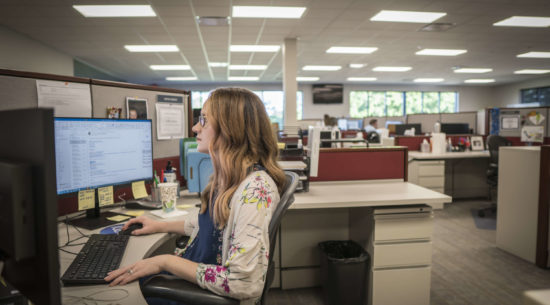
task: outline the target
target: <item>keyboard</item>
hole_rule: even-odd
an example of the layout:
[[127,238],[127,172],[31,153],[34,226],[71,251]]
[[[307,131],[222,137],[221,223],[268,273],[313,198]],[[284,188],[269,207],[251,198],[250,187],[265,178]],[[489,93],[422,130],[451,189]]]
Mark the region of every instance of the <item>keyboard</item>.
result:
[[102,234],[92,234],[82,249],[78,254],[60,280],[66,285],[106,284],[105,278],[108,272],[118,269],[129,239],[130,235]]

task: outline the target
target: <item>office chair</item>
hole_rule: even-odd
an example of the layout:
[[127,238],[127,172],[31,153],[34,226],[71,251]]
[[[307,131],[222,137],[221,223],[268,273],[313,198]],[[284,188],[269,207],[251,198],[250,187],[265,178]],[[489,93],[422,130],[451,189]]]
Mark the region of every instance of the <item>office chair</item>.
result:
[[370,143],[380,143],[380,135],[375,131],[370,131],[372,132],[368,132],[366,138],[369,144]]
[[[144,297],[158,297],[173,300],[187,304],[204,305],[221,305],[240,304],[239,300],[218,295],[195,284],[174,276],[166,275],[157,275],[144,282],[141,288]],[[286,184],[282,194],[278,205],[273,213],[269,226],[269,230],[270,250],[268,270],[261,298],[261,304],[266,304],[266,295],[273,281],[275,273],[275,266],[273,259],[277,233],[279,229],[282,218],[288,208],[294,201],[294,192],[298,184],[299,178],[297,174],[293,172],[285,171],[286,179]]]
[[487,137],[487,145],[490,155],[489,161],[490,159],[489,167],[486,172],[487,178],[487,182],[489,186],[489,197],[491,201],[491,206],[478,210],[478,217],[485,217],[486,213],[489,212],[496,213],[497,208],[496,201],[496,196],[493,196],[493,193],[495,193],[498,185],[498,163],[499,147],[504,146],[511,146],[511,142],[505,138],[501,136],[495,135],[491,135]]

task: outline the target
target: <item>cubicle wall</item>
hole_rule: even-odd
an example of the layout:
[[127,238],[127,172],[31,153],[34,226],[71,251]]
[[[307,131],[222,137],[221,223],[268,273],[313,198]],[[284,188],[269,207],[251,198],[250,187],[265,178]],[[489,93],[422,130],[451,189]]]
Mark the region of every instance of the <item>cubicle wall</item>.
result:
[[[550,125],[548,122],[550,111],[550,107],[532,107],[528,108],[494,108],[486,109],[486,116],[487,120],[485,126],[486,134],[497,134],[510,140],[514,146],[535,145],[550,144]],[[522,128],[526,126],[542,126],[543,128],[544,136],[543,143],[534,143],[522,142],[521,138]],[[528,115],[533,112],[540,114],[541,122],[532,122]],[[503,119],[510,119],[513,123],[516,119],[518,123],[517,126],[505,126],[501,123]]]
[[333,181],[356,180],[398,179],[402,179],[407,182],[407,172],[408,150],[404,147],[394,147],[390,148],[341,148],[339,149],[325,148],[320,149],[319,157],[318,174],[316,177],[310,177],[310,181]]
[[[7,110],[38,107],[38,96],[36,84],[36,80],[49,80],[73,83],[89,84],[92,101],[92,118],[107,118],[107,107],[122,108],[121,118],[126,118],[126,97],[147,99],[148,107],[148,119],[152,119],[153,131],[153,168],[158,171],[165,168],[168,161],[172,162],[173,166],[180,168],[179,159],[179,139],[167,140],[157,140],[156,109],[157,95],[164,95],[181,97],[184,103],[185,115],[187,119],[185,136],[188,137],[191,131],[192,119],[188,91],[131,84],[65,76],[0,69],[0,110]],[[59,211],[61,215],[76,211],[76,197],[62,197],[59,202]],[[120,188],[115,190],[114,198],[116,202],[121,198],[130,199],[132,195],[130,188]],[[178,179],[182,180],[177,170]]]

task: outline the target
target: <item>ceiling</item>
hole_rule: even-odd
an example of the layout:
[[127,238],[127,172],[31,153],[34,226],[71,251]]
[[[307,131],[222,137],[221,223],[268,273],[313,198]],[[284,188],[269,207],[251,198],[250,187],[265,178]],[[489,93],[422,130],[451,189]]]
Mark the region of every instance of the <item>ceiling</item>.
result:
[[[347,83],[347,77],[377,77],[377,84],[410,84],[414,78],[445,78],[444,85],[462,84],[466,78],[493,78],[499,84],[521,81],[541,76],[512,74],[514,70],[538,68],[550,69],[550,59],[516,58],[516,55],[530,51],[550,51],[550,28],[494,27],[493,23],[515,15],[550,17],[550,6],[546,0],[298,0],[80,0],[2,0],[0,7],[0,24],[75,58],[117,78],[133,83],[171,85],[197,83],[226,83],[228,76],[260,76],[260,83],[280,83],[282,78],[282,51],[275,53],[228,53],[229,45],[259,44],[264,45],[281,45],[285,38],[298,38],[298,76],[319,76],[319,83],[333,82]],[[199,26],[195,21],[195,16],[230,16],[232,5],[306,6],[306,10],[301,19],[254,19],[234,18],[229,26],[213,27]],[[454,27],[444,32],[424,32],[419,30],[425,24],[386,22],[374,22],[369,19],[383,9],[396,10],[443,12],[448,14],[435,22],[455,23]],[[150,4],[158,16],[149,18],[86,18],[72,8],[72,4]],[[181,51],[174,53],[130,53],[123,46],[136,44],[176,44]],[[377,52],[367,55],[328,54],[324,52],[331,46],[378,47]],[[269,66],[265,71],[230,71],[226,68],[211,68],[207,62],[228,62],[233,65],[253,64]],[[425,48],[468,49],[467,53],[457,56],[417,56],[414,52]],[[192,71],[152,71],[149,66],[160,64],[191,65]],[[342,65],[342,70],[334,72],[302,71],[303,65]],[[492,72],[481,74],[453,74],[453,67],[468,67],[493,68]],[[374,72],[371,68],[378,66],[411,66],[412,70],[404,73]],[[164,80],[168,76],[197,76],[198,81],[177,83]],[[365,68],[352,69],[347,66],[351,63],[365,63]]]

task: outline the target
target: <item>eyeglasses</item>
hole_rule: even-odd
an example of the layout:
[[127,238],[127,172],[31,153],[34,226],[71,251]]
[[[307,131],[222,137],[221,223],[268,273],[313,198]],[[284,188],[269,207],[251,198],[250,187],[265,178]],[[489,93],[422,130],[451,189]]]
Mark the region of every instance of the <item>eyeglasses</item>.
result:
[[201,114],[200,116],[199,114],[199,122],[202,128],[203,127],[206,125],[207,121],[207,120],[206,116],[205,116]]

